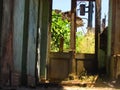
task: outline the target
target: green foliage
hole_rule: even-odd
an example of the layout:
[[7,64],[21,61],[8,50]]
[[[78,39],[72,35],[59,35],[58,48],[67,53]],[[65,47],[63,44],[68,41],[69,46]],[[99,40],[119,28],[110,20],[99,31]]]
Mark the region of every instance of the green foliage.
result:
[[82,50],[82,46],[81,46],[84,39],[84,34],[80,31],[76,33],[76,52],[81,53],[82,53],[81,48]]
[[89,32],[85,35],[81,32],[77,32],[76,39],[76,52],[79,53],[94,53],[95,51],[95,37],[93,32]]
[[[69,23],[67,19],[63,19],[62,17],[63,17],[61,12],[57,13],[54,11],[52,11],[52,21],[51,36],[51,51],[56,52],[60,51],[59,50],[60,44],[60,39],[61,37],[64,38],[64,48],[63,50],[65,51],[69,49],[70,47],[70,21]],[[81,32],[76,32],[76,52],[79,53],[94,53],[95,51],[95,37],[93,32],[89,32],[85,35]]]
[[57,52],[58,50],[59,52],[60,42],[60,38],[63,37],[64,39],[64,50],[68,49],[70,45],[70,24],[67,19],[64,19],[63,21],[62,17],[62,13],[57,13],[54,11],[52,11],[52,21],[51,36],[51,51]]

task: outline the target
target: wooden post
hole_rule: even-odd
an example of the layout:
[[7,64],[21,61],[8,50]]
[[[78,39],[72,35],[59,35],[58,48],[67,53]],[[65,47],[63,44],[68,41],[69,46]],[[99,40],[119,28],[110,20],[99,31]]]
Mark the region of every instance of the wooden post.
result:
[[48,30],[49,28],[48,33],[48,50],[47,54],[48,52],[47,57],[48,55],[47,60],[47,79],[51,78],[49,77],[50,73],[50,51],[51,37],[51,31],[52,17],[52,4],[53,0],[49,0],[49,26]]
[[[107,75],[109,75],[110,77],[114,77],[114,73],[112,71],[114,68],[111,68],[112,67],[113,63],[111,63],[112,62],[112,57],[111,57],[111,42],[112,42],[112,39],[111,38],[113,34],[112,34],[112,30],[114,31],[114,28],[113,27],[115,25],[115,23],[113,24],[114,20],[113,19],[114,18],[114,14],[116,14],[114,13],[115,10],[114,10],[115,8],[113,7],[113,2],[115,3],[115,1],[112,0],[109,0],[109,21],[108,21],[109,23],[108,23],[108,37],[107,38],[109,39],[107,40],[108,41],[107,43],[108,43],[108,46],[107,46],[107,61],[109,61],[109,64],[107,65],[107,63],[106,64]],[[113,17],[113,18],[112,18]],[[113,28],[113,29],[112,29]],[[114,32],[113,33],[114,33]],[[108,69],[109,68],[109,69]]]
[[98,67],[99,54],[100,46],[100,33],[101,21],[100,23],[101,19],[101,0],[96,0],[96,11],[95,15],[96,13],[95,18],[95,54],[96,56],[95,61],[96,63],[95,68],[96,66],[95,70],[97,73]]
[[[112,78],[118,79],[120,75],[120,62],[119,64],[120,57],[119,59],[120,53],[120,37],[119,39],[120,35],[120,24],[119,26],[120,20],[119,21],[120,11],[120,1],[118,0],[110,0],[110,4],[111,4],[110,8],[110,12],[111,18],[109,22],[111,22],[111,39],[109,35],[108,39],[111,40],[111,46],[112,44],[111,49],[111,53],[113,60],[111,59],[113,63],[110,63],[110,57],[108,57],[107,64],[108,68],[107,66],[107,74],[111,73],[110,72],[110,66],[108,65],[112,64],[110,65],[114,67],[111,68],[115,68],[112,70],[117,73],[114,73],[114,77]],[[109,54],[110,56],[110,51]],[[118,59],[118,63],[117,61]],[[116,65],[115,63],[116,61]],[[110,31],[110,28],[109,29]]]
[[46,73],[47,69],[47,66],[46,68],[48,53],[48,37],[49,23],[49,0],[44,1],[46,0],[41,0],[40,5],[41,10],[40,13],[41,13],[40,16],[40,31],[41,35],[40,38],[41,36],[40,47],[40,76],[41,80],[45,81],[43,80],[45,80],[47,75],[46,76],[47,72]]
[[70,73],[75,75],[76,74],[75,63],[75,50],[76,36],[76,0],[72,0],[71,3],[71,25],[70,38],[70,45],[72,57],[71,58],[71,66],[72,64],[71,69]]
[[60,39],[60,43],[59,52],[63,52],[64,40],[64,38],[62,36]]

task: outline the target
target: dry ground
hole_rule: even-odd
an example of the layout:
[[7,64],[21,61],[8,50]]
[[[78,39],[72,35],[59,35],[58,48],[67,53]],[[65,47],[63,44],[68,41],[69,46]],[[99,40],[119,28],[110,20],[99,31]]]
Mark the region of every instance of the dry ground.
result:
[[82,84],[84,85],[75,84],[77,85],[70,85],[72,84],[68,85],[70,84],[66,85],[68,84],[64,85],[52,84],[41,84],[36,87],[15,87],[17,88],[13,87],[12,89],[12,87],[1,89],[0,90],[120,90],[120,81],[113,80],[109,80],[101,78],[100,78],[96,80],[96,82],[90,85]]

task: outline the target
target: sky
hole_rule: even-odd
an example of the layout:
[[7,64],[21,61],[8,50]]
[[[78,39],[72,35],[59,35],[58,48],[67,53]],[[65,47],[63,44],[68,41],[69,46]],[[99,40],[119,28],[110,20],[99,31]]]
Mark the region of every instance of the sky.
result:
[[71,0],[53,0],[53,9],[60,9],[64,12],[65,11],[69,11],[71,8]]
[[[63,11],[61,12],[70,11],[71,9],[71,0],[53,0],[53,9],[58,9]],[[101,0],[102,2],[101,1],[102,6],[101,10],[102,14],[101,13],[101,18],[105,18],[104,17],[106,14],[106,19],[108,22],[108,1],[110,0]],[[87,29],[87,20],[85,19],[83,19],[83,22],[86,24],[81,28],[83,29]],[[95,26],[94,23],[95,24],[94,20],[95,22],[95,15],[93,15],[93,27]],[[85,16],[81,16],[79,17],[85,18],[89,17],[87,15],[87,13]],[[84,3],[86,2],[81,2]],[[108,24],[107,22],[106,24]],[[95,14],[95,13],[94,12],[94,14]]]

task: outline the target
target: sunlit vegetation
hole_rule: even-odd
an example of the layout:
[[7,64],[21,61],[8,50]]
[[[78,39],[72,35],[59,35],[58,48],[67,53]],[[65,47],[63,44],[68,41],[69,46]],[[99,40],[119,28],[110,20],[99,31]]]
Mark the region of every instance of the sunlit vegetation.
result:
[[77,32],[76,39],[76,52],[79,53],[94,53],[95,51],[95,36],[93,32],[87,32],[87,34],[83,34],[82,32]]
[[[52,12],[52,21],[51,36],[51,51],[54,52],[59,52],[60,42],[60,38],[63,38],[64,40],[63,50],[64,52],[69,51],[70,47],[70,23],[67,19],[63,18],[62,13],[58,11],[59,12],[53,11]],[[88,32],[85,34],[84,34],[80,31],[78,32],[76,32],[76,52],[79,53],[94,53],[95,51],[94,46],[95,48],[95,40],[94,33],[93,31],[89,32]]]
[[62,13],[60,12],[56,13],[58,12],[53,11],[52,14],[52,21],[51,36],[51,51],[56,52],[60,51],[59,50],[60,44],[60,38],[64,38],[64,50],[65,50],[69,49],[70,45],[70,21],[69,23],[67,19],[63,19],[62,17]]

